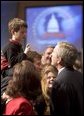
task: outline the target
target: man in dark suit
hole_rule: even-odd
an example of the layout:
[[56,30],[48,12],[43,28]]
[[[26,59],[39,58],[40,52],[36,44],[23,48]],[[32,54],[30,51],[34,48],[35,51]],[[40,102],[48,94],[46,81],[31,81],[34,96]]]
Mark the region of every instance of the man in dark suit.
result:
[[77,57],[77,50],[72,44],[65,42],[59,42],[54,49],[52,55],[52,65],[54,65],[58,70],[58,75],[53,84],[51,95],[51,114],[59,116],[60,115],[65,115],[69,116],[76,115],[83,115],[83,78],[82,74],[73,68],[73,65]]

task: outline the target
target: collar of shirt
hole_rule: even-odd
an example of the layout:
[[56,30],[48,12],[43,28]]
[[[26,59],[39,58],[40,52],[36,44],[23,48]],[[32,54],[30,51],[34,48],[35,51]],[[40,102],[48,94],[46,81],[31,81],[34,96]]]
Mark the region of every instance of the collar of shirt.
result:
[[21,43],[20,43],[16,40],[14,40],[10,39],[9,41],[15,44],[21,45]]
[[65,67],[61,67],[63,68],[59,69],[58,74],[62,71]]

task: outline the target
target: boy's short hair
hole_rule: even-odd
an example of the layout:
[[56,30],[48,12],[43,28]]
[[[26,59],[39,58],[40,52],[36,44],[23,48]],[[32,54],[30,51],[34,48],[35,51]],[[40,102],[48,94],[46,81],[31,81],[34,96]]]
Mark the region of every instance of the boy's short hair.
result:
[[10,34],[12,29],[13,30],[16,32],[18,32],[19,31],[21,27],[23,27],[27,28],[27,25],[25,21],[21,19],[17,18],[13,18],[15,19],[10,20],[8,24],[8,27]]

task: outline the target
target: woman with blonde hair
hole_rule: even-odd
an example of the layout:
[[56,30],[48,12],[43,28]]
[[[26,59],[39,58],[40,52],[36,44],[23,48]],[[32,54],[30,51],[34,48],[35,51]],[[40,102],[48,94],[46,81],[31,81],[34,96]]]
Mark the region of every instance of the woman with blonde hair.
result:
[[41,84],[42,94],[39,98],[38,96],[37,102],[36,109],[39,115],[50,115],[50,111],[51,113],[50,108],[50,104],[51,106],[50,101],[50,95],[52,87],[53,82],[57,75],[57,69],[53,66],[49,64],[45,64],[47,65],[44,65],[41,71]]

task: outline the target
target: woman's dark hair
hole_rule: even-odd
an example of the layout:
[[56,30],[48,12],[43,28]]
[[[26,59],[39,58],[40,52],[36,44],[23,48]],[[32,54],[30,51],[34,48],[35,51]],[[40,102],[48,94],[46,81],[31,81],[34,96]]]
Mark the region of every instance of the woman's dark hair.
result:
[[35,99],[37,96],[39,92],[40,88],[40,82],[39,77],[40,79],[39,75],[40,76],[38,72],[36,70],[33,64],[34,63],[29,62],[31,61],[25,60],[20,63],[17,63],[14,67],[13,77],[12,80],[10,80],[7,87],[6,94],[12,97],[15,97],[22,96],[26,97],[30,99]]
[[36,58],[39,59],[41,59],[42,56],[40,56],[42,55],[35,51],[30,51],[27,53],[27,57],[29,61],[34,62],[35,57]]

